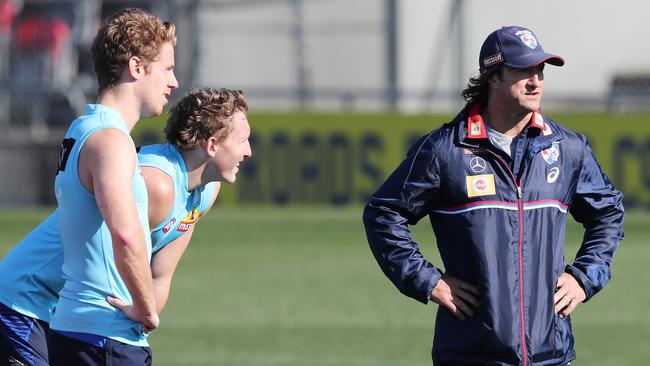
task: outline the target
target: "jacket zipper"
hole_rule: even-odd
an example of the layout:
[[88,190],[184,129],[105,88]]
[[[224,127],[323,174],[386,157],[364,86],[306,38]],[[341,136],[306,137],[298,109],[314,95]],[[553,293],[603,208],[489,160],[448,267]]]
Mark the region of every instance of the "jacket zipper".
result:
[[524,306],[523,275],[523,203],[521,185],[521,179],[518,185],[515,181],[515,184],[517,188],[519,220],[519,241],[518,245],[519,267],[519,276],[520,284],[519,288],[520,292],[520,308],[521,330],[521,337],[523,357],[523,366],[527,366],[527,361],[525,337],[525,325]]
[[523,273],[523,196],[521,186],[521,180],[517,182],[516,178],[506,162],[497,154],[487,149],[481,148],[496,157],[499,162],[503,165],[511,177],[514,184],[517,195],[518,210],[519,228],[518,255],[519,277],[519,292],[520,296],[519,307],[520,312],[521,334],[522,354],[523,366],[527,366],[527,355],[525,337],[525,327],[524,304]]

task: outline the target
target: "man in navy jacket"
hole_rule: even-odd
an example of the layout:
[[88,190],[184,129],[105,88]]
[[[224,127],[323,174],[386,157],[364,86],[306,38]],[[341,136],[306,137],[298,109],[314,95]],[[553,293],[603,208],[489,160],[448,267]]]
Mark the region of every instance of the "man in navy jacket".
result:
[[[420,139],[411,147],[407,157],[369,200],[363,218],[370,247],[382,270],[402,293],[424,303],[431,301],[439,304],[432,353],[434,365],[566,365],[576,357],[569,316],[579,304],[588,300],[606,285],[611,276],[610,266],[623,233],[622,194],[614,188],[599,166],[584,136],[569,130],[541,114],[540,107],[544,85],[544,65],[562,66],[564,61],[561,57],[545,53],[531,30],[514,26],[497,30],[488,36],[480,51],[478,76],[471,79],[463,94],[467,104],[454,120]],[[426,215],[430,217],[445,270],[437,268],[423,257],[408,228]],[[585,227],[584,240],[572,264],[564,264],[564,244],[567,212]]]

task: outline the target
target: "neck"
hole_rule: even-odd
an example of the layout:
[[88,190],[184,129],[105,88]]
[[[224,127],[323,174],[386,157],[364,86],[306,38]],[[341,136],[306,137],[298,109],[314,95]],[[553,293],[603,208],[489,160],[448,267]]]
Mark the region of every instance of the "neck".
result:
[[188,192],[200,186],[216,180],[210,177],[207,170],[207,160],[204,153],[199,149],[194,149],[196,150],[184,151],[180,150],[186,165],[188,177]]
[[135,125],[139,120],[141,116],[141,106],[134,94],[132,89],[129,85],[121,83],[119,85],[101,92],[96,103],[104,105],[113,109],[122,117],[129,131],[131,131]]
[[506,110],[503,103],[489,98],[486,113],[485,114],[487,122],[491,128],[508,136],[516,136],[526,127],[532,116],[533,111],[511,110]]

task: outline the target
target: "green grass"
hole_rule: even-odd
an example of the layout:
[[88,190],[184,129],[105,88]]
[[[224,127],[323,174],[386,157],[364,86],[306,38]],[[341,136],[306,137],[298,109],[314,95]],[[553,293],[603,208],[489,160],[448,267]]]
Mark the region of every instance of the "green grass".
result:
[[[422,305],[401,295],[382,274],[367,246],[360,218],[362,209],[297,208],[279,209],[237,209],[217,207],[199,223],[194,238],[177,271],[168,305],[162,316],[161,328],[150,335],[155,365],[294,366],[430,365],[430,350],[436,306]],[[626,219],[626,234],[613,267],[614,276],[607,288],[588,303],[580,306],[573,317],[578,357],[575,366],[645,365],[649,359],[650,319],[647,309],[650,302],[650,272],[646,265],[650,256],[648,241],[650,214],[638,212],[629,214]],[[4,253],[48,212],[41,210],[16,210],[0,212],[0,255]],[[426,256],[439,263],[428,222],[424,219],[414,230]],[[568,229],[567,248],[568,257],[573,257],[581,236],[580,228],[572,223]]]

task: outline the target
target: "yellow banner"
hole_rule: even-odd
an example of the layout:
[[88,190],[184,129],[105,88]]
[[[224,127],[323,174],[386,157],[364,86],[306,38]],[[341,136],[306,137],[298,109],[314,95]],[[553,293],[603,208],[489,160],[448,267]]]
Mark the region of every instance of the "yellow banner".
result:
[[[235,185],[223,185],[219,204],[260,204],[267,205],[322,204],[341,205],[365,203],[369,195],[373,193],[406,155],[409,146],[418,138],[451,120],[454,116],[378,114],[250,114],[249,119],[252,129],[251,142],[254,156],[243,163]],[[601,165],[618,189],[624,192],[626,208],[638,207],[650,208],[650,115],[626,115],[586,114],[554,115],[549,116],[571,129],[586,134]],[[163,120],[159,119],[140,122],[133,133],[138,143],[149,143],[162,141]]]

